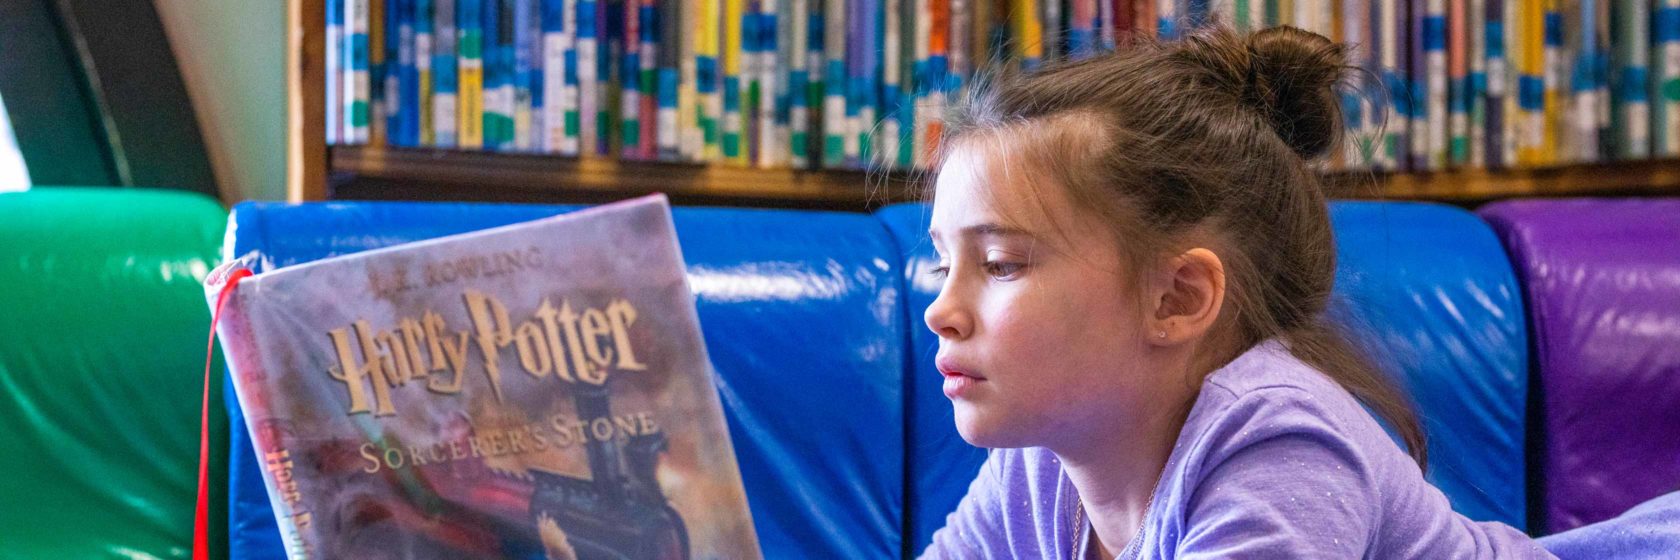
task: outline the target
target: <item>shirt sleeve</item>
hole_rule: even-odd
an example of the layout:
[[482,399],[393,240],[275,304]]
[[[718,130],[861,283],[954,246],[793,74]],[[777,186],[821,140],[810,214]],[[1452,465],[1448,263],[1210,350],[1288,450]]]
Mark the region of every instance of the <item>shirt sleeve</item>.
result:
[[1004,453],[991,453],[954,511],[947,516],[946,525],[933,533],[930,545],[921,554],[920,559],[930,560],[1008,557],[1008,551],[988,550],[1003,532],[1001,517],[1003,484],[998,474]]
[[1182,538],[1177,541],[1178,558],[1362,558],[1373,542],[1380,500],[1368,463],[1353,442],[1337,429],[1335,419],[1304,391],[1286,386],[1256,390],[1237,398],[1198,444],[1207,446],[1206,460],[1185,472],[1190,479]]

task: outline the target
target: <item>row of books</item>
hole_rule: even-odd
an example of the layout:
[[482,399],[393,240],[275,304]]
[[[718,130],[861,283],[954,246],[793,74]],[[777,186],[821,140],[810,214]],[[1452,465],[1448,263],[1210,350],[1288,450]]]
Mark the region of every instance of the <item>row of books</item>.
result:
[[1221,22],[1241,31],[1288,23],[1348,44],[1352,63],[1364,70],[1342,97],[1350,140],[1330,165],[1341,169],[1420,170],[1523,167],[1680,155],[1680,0],[690,0],[326,0],[327,142],[803,168],[925,167],[940,136],[940,116],[980,69],[999,64],[1029,69],[1054,60],[1091,56],[1143,38],[1173,39],[1197,27]]

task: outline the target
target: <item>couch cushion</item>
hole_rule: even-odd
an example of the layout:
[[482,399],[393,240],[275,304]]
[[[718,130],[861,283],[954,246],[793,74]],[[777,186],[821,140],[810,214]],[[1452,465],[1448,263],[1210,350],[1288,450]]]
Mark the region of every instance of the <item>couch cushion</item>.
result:
[[184,557],[191,550],[204,352],[209,323],[200,282],[214,264],[226,213],[215,200],[199,195],[157,190],[38,187],[28,192],[0,194],[0,420],[0,473],[0,533],[5,555],[23,558]]
[[[1525,525],[1523,450],[1527,383],[1526,338],[1518,291],[1510,264],[1491,230],[1470,212],[1434,204],[1333,202],[1331,216],[1337,234],[1339,265],[1336,289],[1340,317],[1351,317],[1379,360],[1389,367],[1412,398],[1427,434],[1431,460],[1428,478],[1446,493],[1456,510],[1474,519],[1501,521],[1522,529]],[[906,204],[886,208],[877,213],[895,235],[905,256],[907,308],[911,326],[909,370],[906,374],[909,489],[907,507],[912,551],[920,551],[959,501],[986,455],[958,437],[933,361],[937,340],[922,324],[921,315],[940,287],[927,273],[937,262],[926,235],[929,215],[926,205]]]
[[1546,532],[1561,531],[1613,517],[1641,502],[1680,487],[1680,199],[1594,200],[1512,200],[1486,206],[1480,211],[1500,232],[1522,277],[1533,328],[1540,443],[1536,474],[1544,490],[1542,502]]
[[[678,208],[673,213],[704,333],[760,542],[766,557],[880,558],[899,555],[903,485],[903,325],[899,267],[886,232],[869,216],[821,212]],[[296,206],[248,203],[237,206],[229,224],[232,254],[259,253],[266,269],[405,242],[517,222],[564,212],[567,206],[397,203],[321,203]],[[236,401],[227,401],[228,411],[235,416],[233,534],[235,558],[280,558],[283,552]]]

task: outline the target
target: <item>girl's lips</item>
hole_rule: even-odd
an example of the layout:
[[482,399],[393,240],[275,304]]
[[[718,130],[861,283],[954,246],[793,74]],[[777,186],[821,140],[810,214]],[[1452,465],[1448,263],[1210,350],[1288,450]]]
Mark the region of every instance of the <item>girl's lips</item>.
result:
[[962,398],[981,384],[986,383],[984,379],[957,374],[954,375],[946,375],[942,386],[942,390],[945,396],[949,399],[957,399]]
[[976,374],[952,360],[942,357],[936,359],[936,368],[947,380],[957,377],[962,377],[980,381],[984,381],[986,377]]

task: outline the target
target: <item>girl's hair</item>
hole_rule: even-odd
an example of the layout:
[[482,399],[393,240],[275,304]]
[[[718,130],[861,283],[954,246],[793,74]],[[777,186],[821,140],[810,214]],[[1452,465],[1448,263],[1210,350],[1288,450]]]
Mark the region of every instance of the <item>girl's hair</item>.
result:
[[1218,337],[1236,343],[1232,352],[1275,337],[1286,342],[1293,355],[1323,372],[1390,423],[1420,466],[1426,465],[1426,450],[1419,422],[1400,392],[1327,316],[1336,266],[1326,198],[1312,162],[1340,144],[1341,119],[1338,88],[1347,69],[1344,48],[1322,36],[1292,27],[1276,27],[1241,36],[1223,28],[1209,28],[1172,43],[1141,42],[1118,52],[1070,62],[974,88],[946,123],[945,149],[981,142],[1008,147],[1011,162],[1025,156],[1038,174],[1062,186],[1074,206],[1095,211],[1113,230],[1135,272],[1194,239],[1211,243],[1226,267],[1228,289]]

